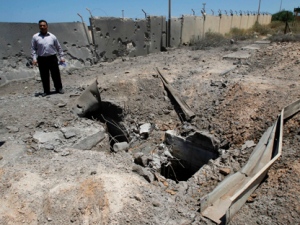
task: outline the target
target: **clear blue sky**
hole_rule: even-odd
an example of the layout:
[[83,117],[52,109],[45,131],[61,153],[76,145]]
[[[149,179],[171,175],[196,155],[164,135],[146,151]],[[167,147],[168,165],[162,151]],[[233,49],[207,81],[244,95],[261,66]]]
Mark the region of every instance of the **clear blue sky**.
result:
[[[81,20],[77,13],[81,14],[86,24],[89,24],[89,12],[85,9],[87,8],[91,10],[93,16],[104,17],[102,16],[117,17],[122,17],[122,10],[124,10],[124,17],[129,18],[143,18],[144,16],[142,9],[149,15],[162,15],[168,17],[168,0],[107,0],[51,0],[0,0],[0,22],[14,22],[35,23],[41,19],[46,19],[49,23],[56,22],[70,22],[81,21]],[[193,14],[192,9],[194,10],[196,15],[200,15],[200,11],[203,6],[203,3],[206,3],[205,7],[208,14],[211,14],[211,10],[215,10],[215,14],[220,8],[224,14],[224,10],[243,11],[258,11],[259,0],[187,0],[171,0],[172,5],[171,9],[172,17],[177,17],[184,15]],[[293,11],[294,7],[300,6],[300,0],[261,0],[261,11],[264,12],[275,13],[282,9]]]

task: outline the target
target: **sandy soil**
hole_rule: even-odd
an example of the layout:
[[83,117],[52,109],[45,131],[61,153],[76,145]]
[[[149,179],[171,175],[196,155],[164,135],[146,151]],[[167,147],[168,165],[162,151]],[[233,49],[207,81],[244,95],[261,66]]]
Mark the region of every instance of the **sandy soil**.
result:
[[[80,69],[70,68],[62,71],[62,78],[66,94],[53,94],[47,97],[35,97],[34,94],[42,89],[40,81],[33,79],[11,82],[0,88],[0,224],[210,224],[211,222],[201,216],[199,209],[200,198],[211,191],[226,176],[218,171],[208,172],[205,180],[199,180],[198,173],[185,181],[176,182],[171,179],[155,179],[150,183],[143,177],[133,171],[135,153],[140,152],[153,152],[164,140],[164,132],[169,129],[183,130],[184,125],[190,125],[209,132],[220,140],[228,156],[223,164],[233,173],[243,166],[254,147],[241,151],[241,146],[247,141],[251,140],[257,143],[263,133],[274,121],[282,108],[300,98],[300,74],[299,69],[300,43],[273,43],[266,45],[261,45],[259,50],[250,50],[250,59],[223,59],[223,56],[250,43],[238,43],[231,47],[222,47],[205,50],[193,50],[189,47],[174,49],[144,57],[128,58],[121,58],[109,63],[104,62],[94,66]],[[251,201],[247,202],[231,221],[232,224],[300,224],[299,188],[300,178],[299,144],[300,138],[300,116],[297,115],[286,122],[284,129],[283,155],[269,171],[267,177],[255,192]],[[71,147],[81,137],[79,133],[70,138],[61,137],[53,148],[42,145],[33,136],[38,132],[53,134],[62,133],[63,128],[81,127],[83,133],[94,127],[106,128],[105,124],[96,119],[80,118],[71,112],[76,98],[97,78],[102,100],[113,102],[122,108],[122,123],[126,129],[133,131],[144,123],[151,123],[156,127],[146,140],[131,136],[132,142],[129,150],[112,153],[109,147],[109,137],[107,133],[102,141],[90,150],[82,150]],[[196,114],[196,118],[189,123],[183,123],[165,92],[164,87],[155,70],[156,66]],[[208,170],[214,166],[213,160],[210,165],[203,166],[200,171]],[[222,75],[223,71],[231,72]]]

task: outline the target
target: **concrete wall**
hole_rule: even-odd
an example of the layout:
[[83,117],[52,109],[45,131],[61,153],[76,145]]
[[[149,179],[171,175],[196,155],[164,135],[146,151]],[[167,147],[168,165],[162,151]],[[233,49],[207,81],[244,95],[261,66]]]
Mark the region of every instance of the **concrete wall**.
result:
[[248,24],[249,16],[245,15],[243,15],[241,16],[240,29],[248,29]]
[[97,48],[97,52],[103,60],[110,61],[118,57],[127,56],[138,56],[161,51],[161,47],[166,47],[166,29],[165,18],[161,16],[151,16],[146,19],[141,20],[137,20],[117,18],[100,17],[91,19],[91,23],[93,24],[93,39]]
[[256,23],[257,19],[257,15],[250,15],[248,21],[248,27],[245,29],[249,29],[252,28],[255,23]]
[[[34,70],[30,67],[31,58],[30,54],[31,40],[33,35],[39,31],[38,23],[0,23],[0,58],[1,56],[0,64],[0,86],[11,80],[23,79],[35,76],[38,71]],[[90,49],[88,38],[84,29],[84,25],[81,23],[49,23],[48,27],[50,32],[56,35],[64,51],[69,64],[69,66],[82,66],[90,63],[93,59],[93,55]]]
[[231,18],[231,28],[240,28],[240,24],[241,18],[239,15],[232,15]]
[[223,34],[223,35],[229,32],[231,28],[232,16],[222,15],[220,21],[219,29],[219,33]]
[[[102,60],[111,60],[121,56],[139,56],[158,52],[167,47],[167,25],[166,18],[162,16],[150,16],[146,19],[138,20],[104,17],[90,19],[92,30],[90,32],[85,24],[79,23],[49,23],[49,31],[56,35],[60,42],[65,53],[69,67],[78,67],[93,64],[97,62],[99,55]],[[10,80],[27,78],[39,73],[29,68],[31,60],[30,53],[30,46],[32,35],[39,31],[38,24],[34,23],[0,23],[0,65],[0,86]],[[177,47],[183,44],[187,45],[201,40],[208,31],[224,34],[229,33],[231,28],[236,27],[242,29],[248,29],[252,27],[257,20],[257,15],[247,15],[217,16],[207,15],[205,18],[201,16],[186,16],[171,19],[171,47]],[[263,25],[268,25],[271,21],[271,15],[259,15],[259,22]],[[91,43],[95,43],[94,47]]]
[[182,25],[181,44],[185,45],[192,44],[196,42],[201,40],[203,37],[203,32],[204,32],[203,28],[204,28],[203,24],[204,22],[203,17],[193,16],[186,15],[188,16],[182,16]]
[[166,25],[165,21],[166,21],[165,17],[161,16],[151,16],[149,17],[148,18],[148,22],[150,25],[151,42],[149,52],[147,53],[153,53],[160,52],[161,50],[161,48],[166,47]]
[[91,51],[90,45],[91,41],[91,37],[88,32],[87,26],[84,24],[76,22],[78,23],[55,23],[49,24],[49,31],[54,33],[57,37],[66,55],[70,56],[69,58],[78,60],[85,64],[91,64],[92,62],[93,55]]
[[204,24],[204,33],[211,32],[219,32],[219,28],[220,18],[219,16],[206,15],[205,21]]
[[[141,55],[146,55],[150,44],[150,35],[145,20],[137,21],[136,22],[130,19],[113,18],[107,18],[104,17],[100,18],[94,18],[93,21],[94,29],[92,33],[94,41],[97,48],[97,53],[105,60],[112,60],[118,57],[130,55],[134,56],[137,52]],[[149,43],[147,45],[139,44],[141,43],[140,39],[145,40]]]
[[181,42],[182,32],[182,18],[171,18],[171,36],[170,43],[171,47],[176,47],[180,46]]
[[199,40],[203,38],[204,36],[204,18],[202,17],[198,17],[200,16],[196,17],[195,28],[195,34],[196,40]]
[[190,44],[195,42],[196,20],[196,16],[183,16],[182,19],[182,29],[181,40],[181,44],[186,45]]
[[[179,18],[172,18],[171,23],[171,47],[177,47],[181,45],[187,45],[199,41],[203,38],[205,33],[210,32],[214,32],[223,34],[229,33],[232,28],[246,29],[250,29],[256,23],[257,19],[257,15],[225,15],[217,16],[207,15],[204,20],[204,17],[186,15]],[[265,25],[269,24],[271,21],[271,15],[260,15],[259,20],[260,24]]]

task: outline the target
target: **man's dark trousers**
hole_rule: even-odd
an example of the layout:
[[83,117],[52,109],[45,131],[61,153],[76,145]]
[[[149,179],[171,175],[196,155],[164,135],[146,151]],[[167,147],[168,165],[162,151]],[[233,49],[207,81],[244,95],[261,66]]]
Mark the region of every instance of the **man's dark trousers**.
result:
[[39,69],[41,78],[43,85],[44,93],[50,94],[50,73],[48,72],[51,72],[51,75],[56,91],[60,91],[58,90],[62,89],[62,85],[59,67],[58,64],[58,60],[56,55],[53,55],[51,56],[42,57],[40,55],[37,59]]

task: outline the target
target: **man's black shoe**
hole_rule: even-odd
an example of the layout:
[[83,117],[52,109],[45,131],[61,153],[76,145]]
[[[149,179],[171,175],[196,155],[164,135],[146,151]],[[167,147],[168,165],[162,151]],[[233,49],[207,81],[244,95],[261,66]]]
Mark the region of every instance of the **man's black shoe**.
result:
[[62,89],[58,89],[60,90],[55,91],[60,94],[64,94],[64,90]]
[[41,96],[44,97],[48,95],[47,93],[42,93]]

